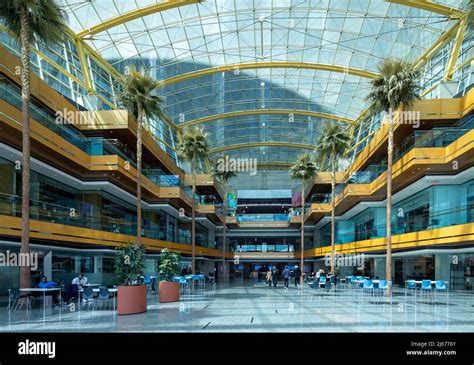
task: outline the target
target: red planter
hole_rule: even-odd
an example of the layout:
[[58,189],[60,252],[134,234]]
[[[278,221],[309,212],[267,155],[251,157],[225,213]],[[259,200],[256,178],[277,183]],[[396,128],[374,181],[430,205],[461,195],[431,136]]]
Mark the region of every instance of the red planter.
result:
[[159,302],[163,303],[170,302],[175,302],[179,301],[180,291],[180,286],[179,282],[173,282],[161,281],[159,284]]
[[142,313],[147,311],[147,286],[119,286],[117,296],[117,310],[119,315],[134,314]]

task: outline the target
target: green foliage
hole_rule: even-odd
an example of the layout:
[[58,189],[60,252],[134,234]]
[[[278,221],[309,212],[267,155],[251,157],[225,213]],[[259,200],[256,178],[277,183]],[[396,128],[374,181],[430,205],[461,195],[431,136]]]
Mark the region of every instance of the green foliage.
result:
[[127,245],[116,248],[117,254],[115,258],[115,271],[121,283],[128,285],[141,285],[143,281],[142,275],[144,267],[145,253],[145,248],[143,245],[135,243],[127,243]]
[[19,43],[21,30],[20,11],[22,4],[26,4],[29,16],[29,39],[32,40],[34,34],[45,43],[54,42],[60,42],[67,28],[65,21],[66,15],[56,0],[0,0],[0,19],[9,30],[15,40]]
[[[351,137],[347,129],[343,127],[337,123],[329,123],[331,124],[326,124],[321,135],[319,137],[317,144],[316,150],[318,153],[319,160],[324,156],[328,156],[332,159],[333,157],[336,161],[339,158],[344,156],[350,147],[350,143]],[[334,150],[334,156],[332,155]]]
[[223,168],[222,163],[224,161],[225,157],[222,156],[217,158],[213,166],[212,176],[218,179],[223,183],[227,183],[230,179],[236,176],[236,174],[234,171]]
[[390,58],[383,61],[378,67],[379,77],[371,81],[372,89],[367,98],[372,104],[371,111],[374,115],[383,111],[388,112],[391,108],[393,112],[402,105],[410,106],[416,101],[420,99],[418,82],[419,72],[415,70],[414,65],[411,61],[400,59],[394,59]]
[[178,274],[180,270],[180,264],[179,264],[181,257],[180,253],[171,252],[167,247],[161,251],[160,257],[159,270],[160,277],[167,281],[172,281],[173,277]]
[[193,159],[197,159],[194,162],[206,160],[209,156],[209,151],[210,149],[208,139],[208,134],[204,132],[203,128],[195,127],[185,127],[181,134],[178,134],[178,139],[177,154],[180,159],[186,162],[193,162]]
[[468,0],[467,9],[466,8],[467,16],[467,20],[466,18],[467,24],[467,26],[470,31],[474,30],[474,0]]
[[164,98],[160,95],[156,94],[161,87],[161,83],[149,75],[144,71],[138,71],[132,66],[127,66],[127,73],[124,84],[123,90],[119,96],[120,102],[135,118],[138,122],[141,113],[145,118],[163,118]]
[[308,181],[314,178],[317,171],[317,165],[313,162],[308,154],[302,154],[304,155],[299,155],[297,159],[294,164],[290,168],[290,172],[292,179],[298,180],[302,180],[304,182]]

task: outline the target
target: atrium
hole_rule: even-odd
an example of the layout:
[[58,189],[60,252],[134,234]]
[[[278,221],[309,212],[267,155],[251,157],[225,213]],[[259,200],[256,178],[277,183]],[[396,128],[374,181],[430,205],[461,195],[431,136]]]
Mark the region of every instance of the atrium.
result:
[[66,0],[0,0],[0,332],[474,332],[474,0]]

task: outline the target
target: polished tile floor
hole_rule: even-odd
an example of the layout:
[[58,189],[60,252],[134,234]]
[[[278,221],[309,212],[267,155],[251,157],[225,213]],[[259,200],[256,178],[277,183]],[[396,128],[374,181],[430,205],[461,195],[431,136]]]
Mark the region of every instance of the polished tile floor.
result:
[[439,294],[434,298],[409,295],[405,296],[403,289],[395,289],[391,304],[382,297],[363,296],[361,291],[355,289],[330,292],[324,290],[271,288],[261,286],[253,287],[250,283],[245,285],[230,285],[199,291],[192,295],[184,294],[179,303],[158,304],[156,293],[150,293],[148,300],[148,311],[142,315],[118,316],[109,308],[96,309],[91,305],[81,305],[81,309],[64,307],[61,309],[47,308],[45,312],[40,308],[29,310],[8,311],[5,304],[0,309],[0,331],[29,331],[116,332],[260,332],[464,332],[474,332],[474,293],[454,292]]

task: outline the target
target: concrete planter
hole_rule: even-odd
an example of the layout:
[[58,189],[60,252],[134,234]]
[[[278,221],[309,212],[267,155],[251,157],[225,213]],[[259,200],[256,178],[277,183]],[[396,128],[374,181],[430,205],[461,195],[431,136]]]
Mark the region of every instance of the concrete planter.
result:
[[161,281],[159,284],[159,302],[162,303],[171,302],[175,302],[179,301],[180,291],[180,286],[179,282],[173,282]]
[[119,315],[134,314],[143,313],[147,311],[147,287],[142,285],[143,286],[119,286],[117,296],[117,310]]

